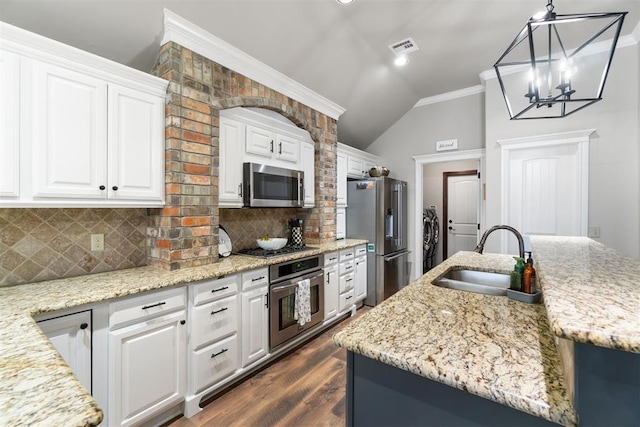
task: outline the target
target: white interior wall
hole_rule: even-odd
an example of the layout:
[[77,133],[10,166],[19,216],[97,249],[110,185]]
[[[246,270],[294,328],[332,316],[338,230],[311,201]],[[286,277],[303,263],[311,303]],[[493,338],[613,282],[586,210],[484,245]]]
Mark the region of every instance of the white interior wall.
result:
[[[411,230],[416,222],[415,181],[415,164],[412,156],[436,154],[435,145],[436,141],[452,139],[458,139],[458,151],[462,151],[480,149],[484,147],[485,126],[484,111],[484,92],[414,108],[407,113],[368,147],[366,151],[379,156],[390,170],[391,177],[407,181],[408,187],[409,231],[408,242],[409,248],[415,248],[416,239],[422,239],[422,230]],[[411,263],[416,263],[416,254],[410,253]]]
[[[592,136],[590,146],[589,215],[589,226],[600,227],[600,238],[596,239],[628,256],[640,257],[640,192],[639,93],[639,45],[632,45],[616,51],[603,96],[603,100],[572,115],[561,119],[523,120],[510,121],[496,78],[487,80],[485,98],[486,132],[486,212],[487,226],[501,223],[501,152],[497,140],[595,128],[596,132]],[[498,252],[500,239],[491,237],[487,243],[486,251]]]
[[440,224],[439,234],[440,238],[436,250],[433,262],[433,266],[441,263],[443,258],[442,251],[444,234],[448,228],[442,223],[444,215],[443,210],[443,173],[448,172],[472,170],[476,170],[479,166],[477,160],[466,160],[464,161],[456,161],[427,164],[423,166],[423,210],[433,205],[437,206],[436,210]]

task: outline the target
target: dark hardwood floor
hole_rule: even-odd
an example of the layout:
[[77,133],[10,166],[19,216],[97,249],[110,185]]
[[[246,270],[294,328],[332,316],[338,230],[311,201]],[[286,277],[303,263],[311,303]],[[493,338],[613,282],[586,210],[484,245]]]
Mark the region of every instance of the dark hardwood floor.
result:
[[338,330],[364,314],[369,308],[365,306],[356,312],[356,316],[348,318],[322,333],[311,341],[285,356],[206,405],[202,412],[189,419],[182,417],[169,423],[168,427],[234,426],[345,426],[346,351],[334,345],[330,339]]

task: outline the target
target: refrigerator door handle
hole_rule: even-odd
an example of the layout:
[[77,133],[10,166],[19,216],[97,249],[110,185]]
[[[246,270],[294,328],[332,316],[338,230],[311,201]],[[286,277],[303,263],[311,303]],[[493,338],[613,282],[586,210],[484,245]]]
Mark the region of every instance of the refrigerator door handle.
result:
[[[396,212],[399,219],[404,218],[404,214],[403,210],[402,203],[404,196],[402,186],[401,184],[397,184],[397,197],[396,201],[397,203]],[[397,226],[396,243],[397,247],[400,248],[404,247],[403,237],[403,229],[404,225],[403,225],[401,220],[396,221]]]
[[384,257],[384,261],[387,262],[391,261],[398,258],[409,254],[411,252],[409,251],[404,251],[400,253],[392,256],[390,257]]

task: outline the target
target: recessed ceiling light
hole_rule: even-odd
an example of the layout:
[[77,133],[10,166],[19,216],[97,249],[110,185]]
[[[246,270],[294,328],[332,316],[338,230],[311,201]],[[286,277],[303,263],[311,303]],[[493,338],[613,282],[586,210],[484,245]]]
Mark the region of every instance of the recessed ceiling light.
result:
[[399,57],[398,55],[394,61],[394,64],[399,67],[407,65],[409,61],[407,56],[405,55],[400,55]]
[[353,2],[355,0],[336,0],[339,4],[344,5],[348,4]]

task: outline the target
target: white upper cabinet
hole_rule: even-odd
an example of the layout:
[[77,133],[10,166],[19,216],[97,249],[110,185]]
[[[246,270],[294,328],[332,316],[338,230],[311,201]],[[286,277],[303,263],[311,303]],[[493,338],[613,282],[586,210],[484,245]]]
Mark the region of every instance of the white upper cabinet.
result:
[[107,187],[108,197],[120,200],[144,200],[160,202],[164,201],[164,121],[164,99],[149,94],[113,84],[108,86],[108,124],[108,164]]
[[5,24],[0,23],[3,39],[0,54],[0,153],[0,207],[159,207],[164,205],[164,101],[168,82],[156,77]]
[[370,176],[368,172],[374,166],[381,163],[380,158],[374,155],[354,148],[340,143],[338,143],[338,150],[337,148],[338,155],[342,155],[346,157],[346,173],[348,177],[358,179],[367,178]]
[[36,198],[47,197],[70,198],[87,198],[100,199],[106,197],[107,114],[107,84],[102,80],[39,61],[33,61],[32,136],[32,151],[33,167],[32,196]]
[[[291,163],[289,164],[279,164],[278,166],[293,168],[298,164],[300,152],[300,141],[294,138],[279,134],[274,129],[246,124],[246,136],[245,151],[249,160],[254,161],[264,161],[273,159],[278,162]],[[251,159],[251,155],[262,157],[264,159]]]
[[245,149],[246,153],[261,156],[267,159],[274,157],[275,133],[267,129],[251,125],[246,125],[246,138]]
[[300,154],[301,146],[304,142],[294,138],[283,135],[277,135],[276,144],[274,148],[276,157],[278,160],[283,161],[290,162],[297,165],[299,158]]
[[15,198],[19,197],[19,89],[19,56],[0,49],[0,199],[6,197]]
[[336,169],[337,181],[337,194],[336,205],[339,207],[347,207],[347,154],[338,151],[337,156],[337,165]]
[[315,185],[314,181],[315,173],[314,167],[315,159],[315,150],[313,142],[301,142],[300,159],[300,164],[304,174],[304,207],[306,208],[314,206],[315,200]]
[[242,207],[243,199],[242,200],[243,160],[243,148],[245,144],[245,129],[246,125],[238,121],[224,117],[220,117],[219,150],[220,157],[219,164],[219,203],[220,207]]

